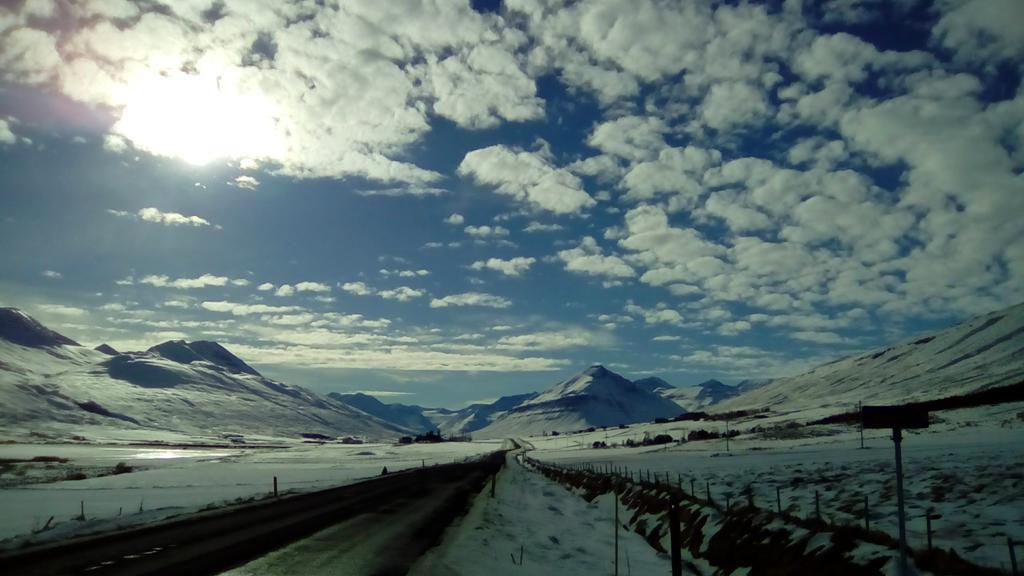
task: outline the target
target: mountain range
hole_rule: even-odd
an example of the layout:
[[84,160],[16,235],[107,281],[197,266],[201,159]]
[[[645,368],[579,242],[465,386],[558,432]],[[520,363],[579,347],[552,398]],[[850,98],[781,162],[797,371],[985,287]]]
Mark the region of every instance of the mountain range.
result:
[[16,436],[51,430],[70,435],[96,430],[129,433],[162,431],[194,436],[229,435],[284,437],[306,434],[353,435],[382,440],[436,429],[447,435],[471,434],[478,438],[507,437],[610,426],[673,417],[687,411],[716,411],[769,408],[772,412],[803,420],[849,410],[859,402],[881,404],[933,399],[1024,381],[1024,308],[1023,304],[975,318],[931,335],[923,335],[883,349],[838,359],[796,376],[774,379],[744,380],[733,387],[712,379],[695,386],[677,387],[656,376],[632,381],[598,364],[541,392],[502,397],[494,402],[473,404],[459,410],[384,403],[369,395],[332,393],[324,396],[268,378],[217,342],[172,340],[139,352],[121,352],[103,344],[92,350],[48,328],[18,309],[0,308],[0,423],[6,434]]
[[393,438],[409,432],[407,428],[376,417],[330,398],[323,398],[307,390],[267,378],[216,342],[168,341],[141,352],[121,353],[106,345],[91,350],[47,328],[16,308],[0,308],[0,406],[0,427],[10,435],[53,432],[85,436],[96,428],[116,434],[163,431],[193,436],[239,434],[244,436],[355,435],[377,438]]

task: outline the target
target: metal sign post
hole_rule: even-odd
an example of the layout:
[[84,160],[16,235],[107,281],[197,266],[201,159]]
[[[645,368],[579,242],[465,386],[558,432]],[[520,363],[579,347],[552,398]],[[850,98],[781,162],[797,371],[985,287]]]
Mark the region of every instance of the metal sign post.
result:
[[895,452],[896,486],[898,513],[899,551],[899,575],[908,576],[906,554],[907,548],[906,535],[901,444],[902,444],[902,429],[907,428],[926,428],[928,424],[928,411],[909,406],[861,406],[862,428],[891,428]]

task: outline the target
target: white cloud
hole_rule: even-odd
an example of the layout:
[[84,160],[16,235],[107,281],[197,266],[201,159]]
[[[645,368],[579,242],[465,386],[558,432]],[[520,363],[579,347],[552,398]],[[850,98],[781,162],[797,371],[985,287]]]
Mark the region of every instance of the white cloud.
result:
[[495,347],[499,349],[522,350],[553,350],[582,347],[602,347],[614,344],[614,338],[607,332],[574,328],[559,330],[545,331],[516,335],[504,336],[496,342]]
[[400,270],[380,269],[379,272],[381,275],[386,277],[391,276],[397,276],[403,278],[409,278],[424,277],[429,275],[430,271],[425,269],[409,270]]
[[464,228],[465,233],[476,238],[481,238],[504,237],[509,235],[509,230],[501,226],[490,226],[486,225],[476,226],[471,225]]
[[195,227],[211,225],[209,221],[199,216],[188,216],[174,212],[165,212],[153,207],[139,209],[135,214],[125,211],[108,209],[107,212],[117,217],[136,218],[143,221],[161,224],[168,226],[190,226]]
[[264,346],[253,346],[234,344],[231,350],[244,357],[260,358],[260,364],[324,368],[374,369],[392,371],[420,371],[513,372],[548,371],[561,369],[570,363],[565,360],[532,356],[522,357],[500,354],[485,350],[453,351],[432,350],[405,345],[380,345],[362,348],[332,348],[313,345],[291,344]]
[[465,292],[467,293],[452,294],[439,299],[435,298],[430,303],[430,308],[443,308],[451,306],[475,306],[495,308],[508,308],[512,303],[508,299],[498,296],[490,294],[477,292]]
[[458,167],[458,175],[472,178],[480,184],[495,186],[497,192],[508,195],[533,207],[561,214],[579,213],[595,204],[594,200],[584,191],[580,179],[567,170],[553,166],[542,152],[517,151],[502,144],[468,152]]
[[381,290],[377,293],[382,298],[390,300],[396,300],[400,302],[404,302],[424,296],[427,292],[403,286],[392,289]]
[[556,254],[565,265],[565,269],[571,272],[594,276],[602,276],[616,278],[630,278],[635,277],[635,270],[620,257],[612,255],[604,255],[594,238],[588,236],[582,238],[578,247],[560,251]]
[[608,155],[625,159],[631,162],[653,159],[661,149],[668,147],[663,136],[670,130],[660,118],[645,116],[625,116],[598,124],[588,138],[587,143]]
[[536,96],[536,87],[533,80],[522,71],[514,55],[504,47],[484,44],[463,51],[439,61],[435,58],[428,60],[429,82],[437,99],[434,105],[434,112],[452,120],[462,127],[477,129],[496,127],[502,120],[521,121],[541,118],[544,114],[543,101]]
[[256,288],[260,291],[271,291],[275,289],[275,285],[271,283],[267,282],[263,283],[262,283]]
[[936,8],[942,13],[942,17],[932,30],[933,39],[942,46],[952,51],[960,61],[989,65],[994,61],[1002,60],[1019,63],[1024,55],[1024,33],[1020,24],[1024,19],[1024,6],[1018,0],[964,0],[936,2]]
[[347,282],[340,285],[340,288],[344,291],[355,295],[362,296],[374,294],[375,290],[363,282],[359,281],[355,282]]
[[515,257],[507,260],[496,258],[490,258],[485,261],[475,261],[470,267],[474,270],[479,270],[488,269],[498,271],[507,276],[519,276],[530,268],[537,260],[532,257]]
[[44,277],[52,279],[62,279],[64,275],[59,272],[51,270],[45,270],[41,273]]
[[457,226],[461,226],[465,221],[464,217],[460,214],[454,212],[445,219],[445,223]]
[[322,293],[331,291],[331,286],[327,284],[308,281],[303,281],[294,285],[297,292],[307,292]]
[[554,223],[547,224],[535,221],[531,221],[527,226],[523,228],[523,231],[528,233],[549,232],[558,231],[564,229],[564,226]]
[[304,312],[303,308],[295,306],[276,306],[260,304],[245,304],[226,301],[205,301],[201,303],[201,307],[214,312],[229,313],[236,316],[245,316],[263,314],[287,314]]
[[59,304],[39,304],[34,307],[45,313],[61,316],[74,317],[83,317],[89,315],[88,311],[81,308]]
[[223,3],[216,20],[203,17],[204,3],[176,4],[171,8],[123,3],[117,11],[77,5],[61,12],[60,52],[56,34],[22,26],[5,34],[0,45],[0,67],[8,81],[37,84],[59,77],[59,91],[85,104],[115,111],[112,132],[126,148],[203,163],[222,158],[276,164],[280,173],[297,177],[363,177],[379,181],[426,184],[441,176],[397,158],[429,131],[429,113],[445,116],[466,127],[491,127],[501,122],[534,119],[543,116],[543,103],[537,96],[533,79],[522,70],[515,52],[524,39],[497,14],[480,14],[467,3],[399,6],[376,2],[318,6]]
[[239,188],[251,190],[256,190],[260,183],[260,181],[251,176],[245,175],[241,175],[228,182],[229,185]]
[[275,289],[275,295],[279,297],[288,297],[293,296],[296,292],[295,287],[289,284],[284,284]]
[[6,119],[0,116],[0,144],[8,145],[17,144],[18,138],[11,129],[11,123]]
[[[221,287],[225,286],[230,282],[235,284],[236,281],[224,276],[217,276],[209,274],[204,274],[195,278],[184,278],[172,279],[165,275],[148,275],[137,281],[141,284],[147,284],[156,287],[182,289],[194,289],[215,286]],[[248,281],[243,279],[236,279],[241,282],[248,283]]]
[[740,126],[756,124],[766,119],[771,111],[763,89],[746,82],[724,82],[712,85],[701,106],[701,117],[706,125],[720,131],[727,131]]

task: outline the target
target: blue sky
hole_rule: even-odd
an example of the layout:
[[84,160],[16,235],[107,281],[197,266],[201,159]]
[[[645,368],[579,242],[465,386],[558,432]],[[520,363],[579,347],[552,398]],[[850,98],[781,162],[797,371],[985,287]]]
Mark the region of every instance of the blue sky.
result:
[[30,1],[0,12],[0,304],[20,307],[81,342],[137,351],[168,339],[217,339],[268,375],[324,392],[367,390],[393,401],[452,406],[545,387],[597,361],[630,376],[659,375],[677,384],[796,374],[812,365],[1024,300],[1024,175],[1023,5],[1016,0],[912,1],[843,0],[772,3],[629,1],[386,2],[296,3],[241,0],[137,3]]

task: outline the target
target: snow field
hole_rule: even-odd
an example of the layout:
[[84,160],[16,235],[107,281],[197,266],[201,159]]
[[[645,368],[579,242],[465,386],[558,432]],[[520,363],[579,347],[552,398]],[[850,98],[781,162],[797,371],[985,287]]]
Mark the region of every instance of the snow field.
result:
[[[448,574],[455,576],[473,576],[485,573],[491,576],[534,574],[559,574],[564,576],[610,574],[614,565],[614,510],[612,499],[599,498],[589,503],[560,485],[524,468],[511,457],[497,478],[495,498],[491,498],[489,488],[482,491],[467,514],[448,529],[441,545],[427,553],[409,572],[413,576]],[[670,559],[654,550],[636,533],[622,528],[619,532],[620,574],[670,574]],[[522,546],[523,566],[517,563]]]
[[[780,489],[783,510],[796,516],[813,517],[815,509],[815,491],[819,493],[822,517],[829,522],[863,525],[864,497],[869,499],[871,529],[897,535],[893,446],[885,431],[868,431],[865,450],[860,450],[857,432],[849,430],[835,435],[783,441],[744,436],[731,442],[731,452],[726,453],[724,441],[711,440],[670,447],[593,449],[586,447],[602,433],[529,440],[538,449],[529,454],[540,461],[565,464],[588,463],[598,467],[612,465],[680,481],[688,492],[693,478],[698,497],[704,498],[706,483],[710,482],[712,496],[718,503],[746,501],[748,491],[759,508],[776,508],[776,488]],[[1024,539],[1024,426],[1019,420],[997,417],[1020,410],[1020,404],[947,413],[944,425],[918,433],[907,433],[903,442],[908,543],[914,549],[926,548],[925,513],[930,509],[940,517],[933,520],[933,542],[936,547],[951,549],[973,563],[1010,569],[1006,538]]]
[[[401,446],[382,444],[346,445],[296,445],[282,449],[185,449],[71,445],[0,445],[0,458],[22,458],[29,454],[59,455],[86,469],[112,466],[121,460],[137,468],[136,472],[78,480],[33,484],[0,490],[0,549],[148,523],[173,516],[269,496],[277,476],[279,493],[319,490],[377,476],[385,465],[390,472],[473,458],[501,448],[501,443],[475,442]],[[33,535],[53,516],[50,529]],[[77,521],[84,501],[86,521]]]

